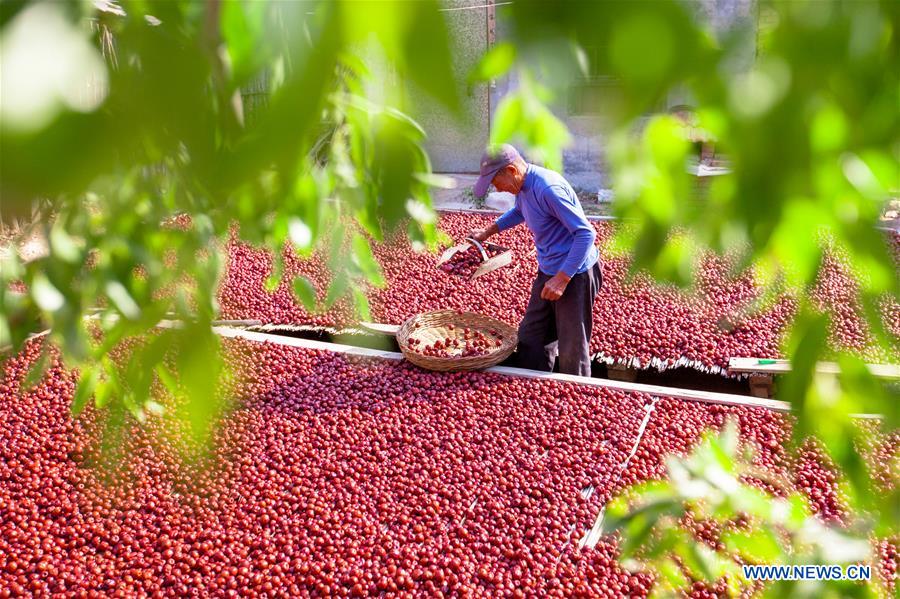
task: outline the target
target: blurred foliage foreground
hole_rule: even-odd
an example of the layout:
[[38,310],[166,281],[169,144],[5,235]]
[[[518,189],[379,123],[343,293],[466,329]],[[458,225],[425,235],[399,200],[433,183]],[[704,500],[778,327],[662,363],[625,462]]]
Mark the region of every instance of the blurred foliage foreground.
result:
[[[195,440],[206,439],[214,411],[208,390],[220,376],[219,344],[210,326],[216,315],[215,294],[222,265],[221,245],[234,224],[245,240],[275,249],[288,242],[306,256],[320,241],[325,225],[350,216],[366,232],[331,244],[332,283],[325,304],[350,294],[363,316],[368,308],[360,284],[383,282],[368,243],[403,223],[417,247],[434,249],[440,242],[428,189],[444,181],[432,174],[421,128],[407,114],[413,93],[429,96],[459,120],[466,119],[444,15],[437,2],[267,2],[233,1],[13,2],[0,3],[3,100],[0,110],[3,213],[22,214],[39,198],[49,201],[54,218],[45,223],[50,255],[25,264],[13,252],[4,254],[0,282],[0,345],[18,348],[29,335],[48,327],[67,363],[82,373],[73,409],[77,413],[91,398],[99,406],[115,403],[139,419],[157,407],[148,395],[155,377],[179,397]],[[635,254],[635,266],[668,280],[688,282],[697,247],[745,248],[743,265],[754,264],[773,294],[786,287],[810,289],[822,257],[822,235],[842,248],[861,277],[861,298],[875,342],[891,343],[878,314],[879,302],[899,296],[896,269],[874,227],[883,204],[898,189],[899,2],[772,2],[761,0],[753,13],[724,31],[713,31],[697,13],[697,4],[673,2],[516,2],[496,8],[510,35],[489,49],[472,73],[469,86],[508,76],[518,84],[496,107],[490,141],[519,143],[534,157],[557,169],[571,134],[554,113],[560,91],[588,72],[608,73],[616,83],[616,101],[609,104],[609,158],[618,214],[635,223],[621,243]],[[859,434],[851,413],[881,413],[886,430],[897,428],[897,396],[878,385],[858,359],[841,355],[842,376],[824,380],[815,373],[828,323],[809,306],[802,306],[785,351],[796,367],[781,386],[780,398],[795,403],[797,440],[815,434],[842,470],[854,510],[866,516],[855,534],[896,534],[900,501],[895,494],[873,493],[870,474],[855,449]],[[647,116],[674,91],[692,98],[697,123],[729,158],[732,174],[716,178],[701,202],[695,201],[684,165],[690,149],[682,122],[669,115]],[[109,358],[110,349],[124,340],[142,337],[165,317],[187,324],[140,347],[121,372]],[[802,519],[790,504],[778,514],[748,494],[730,505],[792,532]],[[251,112],[242,101],[241,88],[265,76],[267,100]],[[387,65],[396,85],[385,84],[369,72],[373,63]],[[675,505],[684,498],[676,492],[652,486],[647,492]],[[314,301],[310,282],[300,278],[293,285],[302,301]],[[181,214],[190,214],[193,227],[160,226]],[[674,486],[694,472],[689,463],[673,474]],[[762,549],[782,539],[772,535],[750,539]],[[729,471],[714,446],[706,459]],[[645,534],[648,522],[622,530]],[[689,541],[665,536],[671,548]],[[175,349],[171,369],[162,358]]]

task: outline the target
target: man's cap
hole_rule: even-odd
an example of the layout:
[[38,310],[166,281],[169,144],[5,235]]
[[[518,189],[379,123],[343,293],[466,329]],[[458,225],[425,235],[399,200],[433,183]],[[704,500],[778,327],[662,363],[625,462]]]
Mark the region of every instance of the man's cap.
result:
[[515,162],[521,158],[517,150],[510,144],[503,144],[488,149],[482,157],[480,164],[480,175],[474,186],[474,197],[483,197],[496,174],[506,166]]

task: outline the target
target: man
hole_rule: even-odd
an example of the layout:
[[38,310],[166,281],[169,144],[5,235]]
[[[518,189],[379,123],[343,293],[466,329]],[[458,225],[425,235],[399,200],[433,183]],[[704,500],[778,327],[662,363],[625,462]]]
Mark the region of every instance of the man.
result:
[[482,198],[491,182],[498,190],[516,194],[515,205],[488,228],[474,232],[470,235],[480,241],[525,222],[533,234],[537,252],[538,269],[525,315],[519,326],[517,351],[521,367],[546,371],[552,370],[557,349],[562,373],[590,376],[589,344],[592,328],[592,305],[602,281],[598,250],[594,245],[595,231],[586,218],[574,190],[560,174],[525,162],[513,146],[505,144],[482,156],[479,178],[474,187],[474,196]]

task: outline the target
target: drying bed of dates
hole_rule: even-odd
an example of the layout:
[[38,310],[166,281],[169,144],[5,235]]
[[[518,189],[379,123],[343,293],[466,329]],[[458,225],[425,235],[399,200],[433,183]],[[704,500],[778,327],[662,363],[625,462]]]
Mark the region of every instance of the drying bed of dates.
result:
[[[143,425],[128,425],[123,458],[106,471],[94,467],[102,416],[90,408],[76,420],[68,411],[76,379],[55,358],[46,376],[29,391],[20,388],[29,365],[38,358],[40,339],[6,361],[0,386],[0,595],[186,596],[196,592],[213,595],[368,596],[396,593],[400,596],[647,596],[652,575],[626,572],[616,565],[616,540],[604,539],[594,550],[577,550],[578,537],[591,525],[600,507],[627,484],[664,475],[663,455],[688,450],[707,425],[720,425],[729,414],[739,419],[743,442],[756,446],[756,463],[804,492],[823,519],[841,522],[846,515],[835,475],[811,444],[797,460],[785,454],[789,418],[757,408],[720,407],[554,381],[521,379],[490,373],[433,373],[406,363],[236,340],[225,341],[227,360],[238,374],[225,391],[236,400],[216,431],[211,457],[203,468],[184,460],[172,444],[166,417],[153,417]],[[897,435],[874,434],[865,454],[883,476],[879,484],[896,484]],[[896,542],[878,543],[880,575],[890,582],[896,575]],[[716,531],[701,523],[685,522],[702,541],[716,544]],[[697,584],[693,596],[710,597],[723,589]]]
[[[628,258],[609,256],[605,249],[617,224],[601,221],[594,224],[603,259],[603,285],[594,305],[594,322],[591,350],[598,360],[639,368],[666,369],[682,365],[717,374],[727,368],[729,357],[781,358],[779,344],[796,310],[796,300],[785,294],[756,312],[745,309],[762,295],[751,271],[734,276],[728,258],[710,254],[701,261],[692,293],[652,282],[648,277],[627,278]],[[374,244],[374,255],[382,266],[387,283],[386,288],[368,290],[373,321],[397,324],[418,313],[447,308],[481,312],[516,326],[524,313],[537,266],[530,232],[523,226],[502,233],[494,241],[514,251],[514,263],[469,282],[456,271],[472,271],[471,250],[443,269],[436,269],[437,255],[415,253],[406,240]],[[271,272],[272,256],[235,240],[229,246],[229,266],[219,295],[223,318],[258,319],[268,323],[338,327],[354,320],[348,305],[342,304],[323,314],[308,314],[292,295],[290,274],[308,275],[323,299],[330,278],[323,259],[299,260],[290,248],[285,248],[286,282],[272,294],[264,290],[264,282]],[[833,349],[848,349],[875,361],[896,362],[900,357],[900,305],[890,300],[883,305],[884,320],[898,343],[888,356],[873,349],[857,296],[857,283],[839,254],[832,252],[827,256],[812,294],[813,302],[832,316],[830,343]],[[454,240],[462,240],[471,230],[488,226],[491,216],[460,213],[443,213],[438,226]],[[900,257],[900,235],[890,237],[893,251]]]

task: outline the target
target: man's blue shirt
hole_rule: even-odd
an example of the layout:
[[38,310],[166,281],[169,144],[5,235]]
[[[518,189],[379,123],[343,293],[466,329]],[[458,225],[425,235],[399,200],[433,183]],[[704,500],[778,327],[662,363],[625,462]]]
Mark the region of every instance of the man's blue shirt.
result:
[[529,163],[522,187],[516,196],[515,205],[496,221],[499,230],[503,231],[524,222],[533,233],[537,254],[538,265],[541,272],[552,276],[561,271],[570,277],[587,270],[595,264],[600,255],[594,244],[596,233],[587,220],[574,190],[560,174]]

